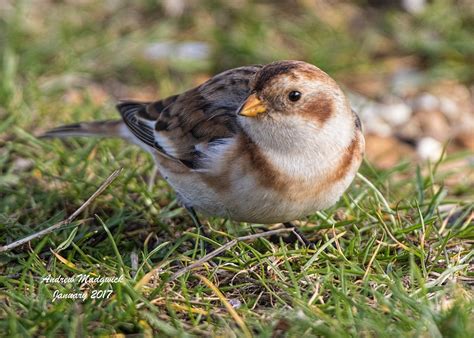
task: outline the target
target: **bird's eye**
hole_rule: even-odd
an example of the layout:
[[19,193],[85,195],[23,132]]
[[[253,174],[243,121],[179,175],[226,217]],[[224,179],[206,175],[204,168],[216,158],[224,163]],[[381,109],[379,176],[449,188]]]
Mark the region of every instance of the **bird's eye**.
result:
[[293,102],[294,102],[298,101],[301,97],[301,93],[298,91],[291,91],[288,95],[288,99]]

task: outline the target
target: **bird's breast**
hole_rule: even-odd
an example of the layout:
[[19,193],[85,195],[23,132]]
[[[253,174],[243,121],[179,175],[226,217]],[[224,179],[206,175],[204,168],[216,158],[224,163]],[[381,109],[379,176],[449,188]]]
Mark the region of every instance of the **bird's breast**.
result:
[[[335,204],[352,181],[362,160],[363,148],[363,135],[356,135],[349,146],[334,159],[326,162],[326,168],[319,160],[309,161],[305,160],[288,162],[269,161],[263,154],[257,154],[247,151],[239,153],[234,151],[223,157],[223,162],[215,166],[216,170],[209,170],[198,172],[168,172],[167,177],[169,182],[186,204],[207,215],[225,217],[237,221],[257,223],[276,223],[290,221],[309,215],[319,210],[327,208]],[[308,173],[307,175],[291,174],[292,173]]]

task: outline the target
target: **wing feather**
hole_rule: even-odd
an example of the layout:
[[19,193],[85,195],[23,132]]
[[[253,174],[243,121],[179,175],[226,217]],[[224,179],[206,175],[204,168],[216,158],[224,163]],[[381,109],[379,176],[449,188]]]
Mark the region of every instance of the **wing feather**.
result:
[[153,133],[153,129],[148,125],[139,119],[137,114],[141,110],[145,109],[147,103],[129,102],[125,102],[117,105],[117,108],[121,114],[124,122],[133,134],[141,141],[151,147],[155,147],[155,139]]
[[184,93],[154,102],[143,102],[129,101],[121,102],[117,107],[126,125],[133,134],[142,142],[171,158],[178,160],[190,168],[197,169],[202,163],[204,154],[199,150],[216,141],[232,138],[240,128],[237,122],[237,110],[250,93],[252,80],[261,66],[248,66],[230,70],[217,75],[201,85]]

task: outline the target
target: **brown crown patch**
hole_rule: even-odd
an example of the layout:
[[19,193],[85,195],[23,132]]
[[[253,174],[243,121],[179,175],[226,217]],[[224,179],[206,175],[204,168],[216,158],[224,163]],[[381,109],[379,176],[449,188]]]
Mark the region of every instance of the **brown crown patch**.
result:
[[267,65],[263,68],[258,73],[255,81],[253,90],[260,92],[271,80],[280,75],[285,74],[289,74],[293,70],[299,68],[304,63],[295,61],[280,61]]
[[336,82],[326,73],[320,69],[314,66],[308,64],[304,64],[306,65],[300,67],[298,70],[298,75],[303,76],[307,79],[311,81],[316,81],[331,86],[329,87],[334,87],[338,88],[338,86]]

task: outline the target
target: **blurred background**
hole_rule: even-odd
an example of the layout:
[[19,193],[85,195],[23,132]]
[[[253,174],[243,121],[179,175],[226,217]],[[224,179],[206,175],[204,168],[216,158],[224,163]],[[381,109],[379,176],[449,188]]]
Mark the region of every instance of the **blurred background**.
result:
[[[71,336],[94,335],[121,337],[129,333],[147,337],[157,332],[163,336],[197,335],[242,336],[232,331],[237,321],[194,277],[163,284],[170,275],[199,256],[197,231],[164,179],[148,187],[154,164],[148,154],[120,140],[69,139],[64,142],[38,139],[34,136],[54,126],[86,120],[120,118],[114,107],[118,99],[154,100],[184,91],[229,68],[284,59],[299,59],[315,64],[338,81],[363,121],[367,147],[366,161],[361,167],[361,175],[335,206],[298,222],[318,247],[318,251],[269,245],[265,242],[241,243],[198,271],[218,286],[258,336],[297,336],[468,336],[472,315],[474,187],[474,0],[282,0],[276,1],[227,0],[0,0],[0,245],[11,243],[58,222],[75,212],[113,170],[123,166],[122,175],[82,212],[79,220],[0,257],[0,332],[11,332],[10,336]],[[73,291],[77,286],[42,283],[40,276],[70,276],[74,271],[98,276],[116,276],[126,271],[126,283],[103,286],[114,289],[113,299],[97,299],[80,303],[68,299],[52,303],[52,293]],[[208,217],[212,245],[255,232],[247,225]],[[436,162],[445,149],[448,155]]]
[[178,0],[105,0],[0,0],[0,146],[17,134],[19,128],[33,134],[58,124],[87,119],[118,117],[113,107],[118,97],[149,100],[167,96],[199,84],[217,72],[241,65],[269,62],[280,59],[299,59],[315,64],[335,78],[349,95],[354,108],[361,116],[367,136],[367,157],[376,167],[389,168],[403,160],[413,161],[439,158],[445,146],[449,152],[474,151],[474,0],[411,0],[389,1],[287,0],[283,1],[217,0],[190,1]]

